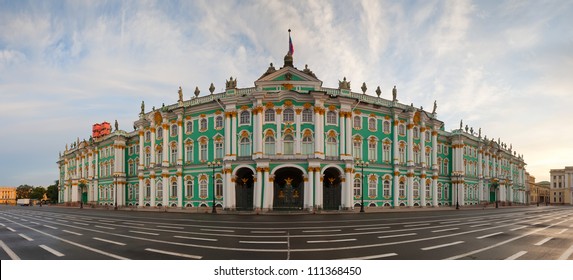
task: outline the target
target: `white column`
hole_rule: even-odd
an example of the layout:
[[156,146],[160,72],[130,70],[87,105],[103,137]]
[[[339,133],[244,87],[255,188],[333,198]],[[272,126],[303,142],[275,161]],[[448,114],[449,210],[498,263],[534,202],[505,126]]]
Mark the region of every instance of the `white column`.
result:
[[225,125],[224,130],[225,136],[225,157],[229,157],[231,154],[231,144],[232,140],[231,129],[231,119],[232,113],[230,112],[225,112]]
[[[163,192],[162,203],[163,207],[168,207],[170,206],[169,201],[169,196],[170,196],[169,192],[171,183],[169,179],[169,177],[167,173],[163,173],[162,176],[162,186]],[[213,182],[208,182],[211,183]]]
[[412,207],[414,205],[413,188],[413,179],[414,174],[413,171],[408,170],[407,181],[407,200],[408,206]]
[[434,173],[432,177],[432,205],[435,207],[439,206],[438,205],[438,187],[437,185],[439,176],[435,170]]
[[258,114],[256,115],[255,116],[257,120],[257,134],[255,137],[257,140],[257,148],[256,150],[257,158],[262,156],[263,152],[263,108],[261,107],[256,107]]
[[274,184],[274,178],[271,178],[270,175],[269,171],[270,171],[269,167],[264,167],[263,174],[263,179],[266,184],[264,187],[263,204],[263,208],[265,208],[269,210],[272,210],[273,206]]
[[282,133],[282,109],[278,108],[276,111],[277,115],[275,120],[276,124],[276,137],[277,137],[275,141],[276,149],[276,154],[279,155],[283,154],[283,147],[282,142],[283,144]]
[[[407,164],[408,166],[412,166],[414,165],[413,154],[413,126],[414,126],[413,122],[413,118],[411,117],[408,125],[407,126]],[[408,193],[408,197],[410,197],[412,193]]]
[[[177,124],[178,128],[177,133],[178,131],[177,153],[177,160],[176,164],[181,166],[183,163],[183,150],[184,146],[183,139],[183,117],[182,115],[178,115]],[[183,206],[178,206],[181,207]]]
[[182,208],[183,206],[183,186],[182,169],[180,166],[177,171],[177,207]]
[[[428,166],[432,166],[430,162],[426,162],[426,148],[425,141],[426,143],[425,134],[426,127],[424,126],[424,122],[421,122],[419,132],[420,130],[420,140],[421,158],[421,162],[422,168],[424,168]],[[423,203],[423,206],[425,206],[425,203]]]
[[[420,193],[419,191],[420,197],[420,205],[423,207],[427,206],[426,205],[426,175],[424,170],[422,170],[422,174],[420,182]],[[431,184],[430,186],[430,191],[431,189]]]
[[296,109],[295,112],[295,130],[296,128],[294,140],[295,140],[294,154],[296,155],[300,155],[301,153],[302,132],[301,129],[301,114],[302,110],[300,109]]
[[150,206],[152,207],[156,206],[156,189],[155,174],[153,170],[151,170],[150,173],[150,185],[151,189],[150,198]]
[[437,128],[433,128],[435,129],[431,132],[432,138],[432,169],[437,170],[439,170],[439,168],[437,164],[437,157],[438,159],[437,152],[438,148],[437,147],[438,143],[437,138]]
[[352,169],[352,164],[347,164],[345,170],[345,183],[343,186],[343,190],[345,190],[346,198],[343,202],[344,203],[343,207],[350,209],[353,209],[353,204],[354,206],[353,199],[353,190]]
[[144,161],[145,157],[144,150],[144,133],[143,126],[140,126],[139,129],[139,144],[138,142],[139,148],[139,161],[138,170],[143,170],[144,168]]
[[347,155],[346,148],[346,135],[347,133],[345,127],[345,117],[347,113],[341,111],[339,114],[339,120],[340,140],[340,156],[343,156]]
[[256,183],[253,185],[255,186],[253,195],[254,197],[253,203],[254,201],[253,209],[260,209],[261,207],[262,197],[263,191],[262,193],[263,181],[263,174],[264,168],[260,167],[256,167]]
[[315,191],[314,195],[315,197],[314,201],[315,207],[319,209],[322,208],[322,187],[321,176],[320,167],[315,167],[314,170],[314,182],[315,186],[314,191]]
[[258,116],[257,118],[258,113],[258,109],[253,105],[252,111],[252,155],[253,159],[257,159],[259,156],[258,152],[259,152],[258,148],[259,140],[259,135],[261,135],[260,130],[262,127],[258,122]]
[[311,212],[314,207],[314,168],[312,167],[308,167],[307,172],[308,170],[308,174],[307,176],[308,180],[307,182],[307,186],[305,186],[305,200],[306,208],[310,210]]
[[232,128],[231,137],[234,144],[231,145],[232,149],[232,153],[231,151],[232,156],[236,158],[237,154],[237,143],[238,145],[237,138],[237,112],[235,111],[233,112],[232,113],[232,121],[231,119],[232,124]]
[[224,177],[225,183],[224,188],[228,191],[225,193],[224,202],[228,203],[225,206],[229,209],[236,209],[235,185],[232,181],[232,171],[231,166],[232,165],[228,164],[225,171],[224,172]]
[[139,178],[139,184],[138,189],[139,187],[138,207],[143,207],[144,205],[144,198],[145,194],[144,189],[144,178],[142,174],[140,174],[138,180]]
[[150,130],[151,131],[150,148],[151,148],[150,153],[150,164],[149,168],[150,168],[154,167],[156,163],[155,152],[155,135],[156,129],[154,125],[152,122]]
[[170,126],[167,122],[167,119],[164,119],[163,128],[163,132],[162,157],[162,166],[165,167],[169,166],[169,144]]
[[314,121],[315,143],[314,141],[315,147],[315,156],[319,156],[322,151],[321,151],[320,147],[324,133],[323,132],[323,127],[320,126],[320,112],[321,108],[315,106],[314,111],[315,115],[314,117],[315,123]]
[[346,153],[351,159],[352,157],[352,112],[347,112],[345,115],[346,124],[345,127],[346,131],[345,135],[346,139]]
[[[397,115],[394,115],[393,130],[392,135],[393,133],[393,141],[392,145],[393,147],[393,163],[395,166],[399,164],[399,160],[398,141],[398,126],[399,122],[398,117]],[[396,189],[397,191],[397,187],[396,185]],[[395,205],[393,206],[397,206],[399,205]],[[395,172],[397,171],[396,169]]]
[[398,207],[399,205],[399,172],[396,167],[394,170],[393,185],[393,205],[394,207]]

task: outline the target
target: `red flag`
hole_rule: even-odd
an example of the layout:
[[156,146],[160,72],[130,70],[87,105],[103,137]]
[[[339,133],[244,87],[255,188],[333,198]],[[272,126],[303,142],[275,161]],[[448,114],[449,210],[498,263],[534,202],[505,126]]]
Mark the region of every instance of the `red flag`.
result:
[[292,56],[294,53],[294,48],[290,34],[290,28],[289,30],[289,49],[288,54]]

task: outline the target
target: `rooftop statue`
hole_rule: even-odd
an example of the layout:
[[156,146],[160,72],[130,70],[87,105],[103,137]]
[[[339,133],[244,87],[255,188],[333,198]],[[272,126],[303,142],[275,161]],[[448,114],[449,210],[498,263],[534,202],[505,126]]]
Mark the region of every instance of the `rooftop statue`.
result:
[[200,93],[200,89],[199,91],[198,86],[196,86],[196,88],[194,92],[195,97],[198,97]]
[[433,105],[433,109],[432,114],[435,114],[437,109],[437,101],[435,100]]
[[119,121],[115,120],[115,125],[114,123],[115,129],[116,132],[118,129],[118,122]]
[[350,81],[347,81],[345,76],[341,82],[339,79],[339,89],[343,89],[350,90]]
[[395,85],[392,91],[393,99],[394,102],[397,101],[397,89]]
[[[230,77],[230,79],[226,81],[226,90],[232,89],[236,89],[237,85],[237,79],[233,80],[233,77]],[[198,90],[197,88],[196,90]],[[272,63],[271,64],[272,66]]]
[[363,84],[361,88],[361,89],[363,93],[364,95],[367,89],[365,82],[363,82]]
[[140,114],[144,114],[145,108],[144,100],[143,102],[142,100],[141,106],[141,110]]
[[381,93],[381,91],[380,86],[378,86],[375,92],[376,92],[377,96],[380,97]]
[[183,94],[181,86],[179,86],[178,94],[179,96],[179,100],[177,101],[182,102],[183,102]]
[[302,71],[306,74],[313,76],[315,79],[316,77],[316,75],[309,69],[307,64],[305,64],[305,69]]

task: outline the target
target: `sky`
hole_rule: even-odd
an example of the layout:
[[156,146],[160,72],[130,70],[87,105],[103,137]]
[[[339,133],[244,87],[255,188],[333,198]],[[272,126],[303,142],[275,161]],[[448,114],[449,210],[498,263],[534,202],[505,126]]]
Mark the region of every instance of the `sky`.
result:
[[288,48],[288,29],[292,30],[295,68],[303,69],[306,63],[322,82],[324,87],[336,88],[345,76],[356,93],[364,81],[371,96],[379,85],[384,98],[390,99],[392,87],[396,84],[399,102],[429,109],[437,99],[437,113],[448,131],[459,128],[460,120],[489,138],[500,139],[525,157],[527,171],[539,181],[549,180],[549,170],[573,165],[573,5],[573,1],[319,1],[34,1],[0,0],[0,164],[0,186],[34,185],[48,186],[58,179],[58,154],[77,139],[89,139],[93,123],[118,121],[120,130],[132,131],[143,99],[147,108],[176,103],[180,85],[187,100],[197,85],[204,96],[212,82],[220,93],[229,77],[236,77],[240,88],[254,86],[254,81],[264,73],[271,62],[280,67]]

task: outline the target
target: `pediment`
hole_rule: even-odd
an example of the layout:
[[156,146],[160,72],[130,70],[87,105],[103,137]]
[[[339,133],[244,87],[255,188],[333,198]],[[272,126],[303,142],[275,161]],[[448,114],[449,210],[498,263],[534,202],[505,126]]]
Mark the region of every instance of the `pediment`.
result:
[[304,72],[292,67],[283,67],[271,73],[264,73],[254,84],[262,83],[275,82],[280,83],[289,82],[293,83],[302,82],[308,82],[315,83],[317,82],[321,84],[323,83],[315,77],[309,73]]

